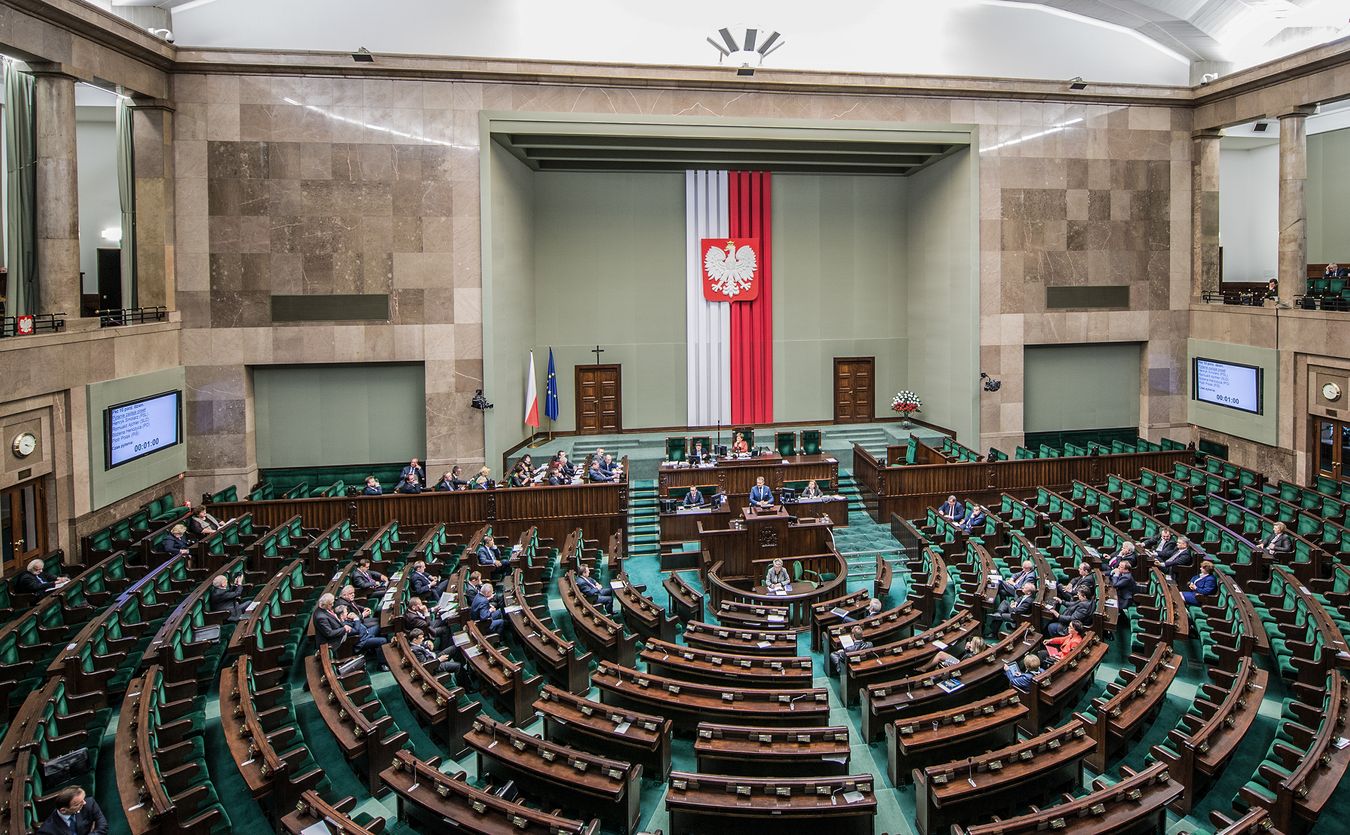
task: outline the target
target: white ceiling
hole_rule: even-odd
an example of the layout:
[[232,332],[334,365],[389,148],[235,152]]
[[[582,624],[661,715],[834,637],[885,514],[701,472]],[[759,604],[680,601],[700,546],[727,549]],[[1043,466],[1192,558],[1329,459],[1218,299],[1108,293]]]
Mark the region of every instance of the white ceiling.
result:
[[[1190,84],[1203,72],[1240,69],[1350,34],[1350,0],[969,0],[835,0],[827,6],[786,0],[686,0],[676,5],[618,0],[575,0],[566,4],[524,0],[385,0],[132,0],[124,5],[170,9],[176,42],[181,46],[348,51],[364,46],[375,52],[656,64],[713,64],[719,56],[703,39],[723,26],[760,26],[781,31],[787,44],[765,62],[768,68],[1063,79],[1081,76],[1091,81]],[[116,10],[109,0],[89,1]]]

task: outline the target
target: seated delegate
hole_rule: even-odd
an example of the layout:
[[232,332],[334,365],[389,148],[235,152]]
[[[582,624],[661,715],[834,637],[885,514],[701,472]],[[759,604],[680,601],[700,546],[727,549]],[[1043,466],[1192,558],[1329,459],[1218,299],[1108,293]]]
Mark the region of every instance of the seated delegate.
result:
[[697,486],[690,488],[683,501],[683,506],[688,508],[697,507],[701,507],[708,502]]
[[782,559],[774,559],[766,574],[764,585],[771,591],[777,591],[785,589],[791,581],[791,577],[785,568]]
[[737,431],[731,447],[732,454],[748,454],[749,450],[749,445],[745,438],[743,433]]
[[811,479],[801,493],[801,498],[806,499],[819,499],[823,497],[822,492],[815,479]]

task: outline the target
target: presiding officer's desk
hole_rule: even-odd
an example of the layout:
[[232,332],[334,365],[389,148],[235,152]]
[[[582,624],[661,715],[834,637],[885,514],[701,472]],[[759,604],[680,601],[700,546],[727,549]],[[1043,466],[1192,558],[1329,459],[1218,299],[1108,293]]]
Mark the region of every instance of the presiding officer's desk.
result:
[[[733,514],[749,503],[749,494],[758,477],[763,477],[767,486],[773,490],[776,502],[784,485],[800,482],[804,486],[809,480],[816,480],[826,494],[838,484],[839,463],[837,458],[823,454],[784,456],[774,453],[767,453],[753,457],[733,457],[717,458],[710,464],[690,465],[684,462],[669,462],[661,464],[658,474],[658,488],[660,497],[681,499],[690,487],[716,487],[717,492],[725,496]],[[847,525],[847,514],[830,512],[836,524]]]

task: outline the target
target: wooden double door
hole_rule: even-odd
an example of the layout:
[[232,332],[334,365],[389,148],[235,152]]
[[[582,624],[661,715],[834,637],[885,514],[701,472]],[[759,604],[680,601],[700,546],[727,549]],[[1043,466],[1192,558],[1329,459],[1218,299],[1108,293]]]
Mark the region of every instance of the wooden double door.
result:
[[47,553],[47,517],[45,487],[42,479],[35,479],[0,491],[0,555],[2,555],[5,575],[9,576],[26,566],[29,561]]
[[576,416],[576,431],[580,434],[592,434],[618,432],[622,430],[621,395],[621,366],[617,364],[594,364],[575,366]]
[[874,357],[835,357],[834,362],[833,389],[835,423],[871,422],[874,418],[875,384]]
[[1313,427],[1313,450],[1315,473],[1320,476],[1341,481],[1350,482],[1350,423],[1325,417],[1313,417],[1312,421]]

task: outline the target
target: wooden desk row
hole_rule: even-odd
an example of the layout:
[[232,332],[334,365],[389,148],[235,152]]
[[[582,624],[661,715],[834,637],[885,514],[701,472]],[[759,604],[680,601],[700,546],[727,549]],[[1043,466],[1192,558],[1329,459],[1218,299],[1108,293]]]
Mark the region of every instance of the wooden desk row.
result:
[[937,506],[949,495],[956,494],[964,500],[989,505],[1003,492],[1023,496],[1041,486],[1057,490],[1070,488],[1075,480],[1096,484],[1105,482],[1108,473],[1118,473],[1127,478],[1136,478],[1143,467],[1170,472],[1175,462],[1192,460],[1195,452],[1185,450],[1037,459],[885,466],[860,445],[854,444],[853,470],[854,478],[878,496],[877,521],[889,520],[893,513],[907,519],[922,516],[927,508]]
[[606,543],[612,534],[627,527],[628,483],[613,483],[550,486],[510,490],[474,490],[450,492],[426,492],[414,495],[349,496],[328,498],[285,499],[212,504],[211,512],[221,519],[251,513],[256,525],[277,526],[298,515],[306,527],[324,530],[346,519],[356,528],[374,531],[396,518],[406,527],[431,527],[443,522],[451,535],[467,536],[487,522],[498,536],[513,539],[531,526],[537,526],[541,537],[562,542],[570,531],[581,525],[589,536]]

